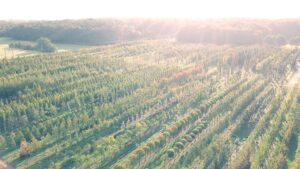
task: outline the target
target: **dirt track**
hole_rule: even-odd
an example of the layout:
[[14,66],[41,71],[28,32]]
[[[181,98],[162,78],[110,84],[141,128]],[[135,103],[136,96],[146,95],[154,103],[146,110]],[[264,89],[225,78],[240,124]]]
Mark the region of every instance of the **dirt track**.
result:
[[1,159],[0,161],[0,169],[4,169],[8,167],[7,166]]

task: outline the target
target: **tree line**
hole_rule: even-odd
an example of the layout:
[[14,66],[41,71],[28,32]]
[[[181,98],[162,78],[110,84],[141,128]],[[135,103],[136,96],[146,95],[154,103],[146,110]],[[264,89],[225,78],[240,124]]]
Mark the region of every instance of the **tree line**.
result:
[[176,36],[176,39],[181,42],[199,43],[212,44],[217,44],[221,45],[225,44],[238,45],[261,44],[276,45],[281,45],[288,44],[299,45],[300,35],[299,31],[300,27],[300,20],[235,20],[228,20],[226,21],[210,21],[199,23],[189,23],[180,29]]
[[55,43],[67,43],[76,44],[95,45],[113,43],[123,41],[129,41],[139,39],[174,38],[178,41],[183,42],[201,43],[241,45],[261,43],[266,43],[272,45],[279,45],[288,43],[295,44],[299,44],[300,34],[299,35],[300,24],[300,20],[252,20],[248,19],[208,20],[182,20],[150,19],[85,19],[81,20],[42,21],[7,24],[7,22],[0,23],[0,36],[8,37],[17,40],[35,41],[41,37],[46,37]]
[[25,42],[20,42],[22,41],[12,43],[10,44],[9,45],[10,48],[15,48],[27,50],[34,50],[44,52],[54,52],[56,51],[56,47],[48,38],[42,37],[35,42],[37,43]]

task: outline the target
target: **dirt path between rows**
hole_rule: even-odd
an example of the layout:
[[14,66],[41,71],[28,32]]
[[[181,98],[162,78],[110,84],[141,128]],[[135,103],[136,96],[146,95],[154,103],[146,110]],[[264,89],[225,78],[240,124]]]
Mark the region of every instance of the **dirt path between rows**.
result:
[[14,169],[8,165],[0,158],[0,169]]
[[0,161],[0,169],[4,169],[7,168],[6,162],[5,164],[1,159]]

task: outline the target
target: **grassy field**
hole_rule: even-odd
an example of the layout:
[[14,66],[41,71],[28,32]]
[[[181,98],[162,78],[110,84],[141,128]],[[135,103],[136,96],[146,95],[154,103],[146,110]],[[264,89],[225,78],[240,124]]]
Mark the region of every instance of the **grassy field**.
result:
[[8,59],[15,58],[19,56],[21,56],[21,57],[37,53],[37,52],[21,50],[19,49],[10,49],[7,43],[1,41],[0,44],[0,59],[6,58]]

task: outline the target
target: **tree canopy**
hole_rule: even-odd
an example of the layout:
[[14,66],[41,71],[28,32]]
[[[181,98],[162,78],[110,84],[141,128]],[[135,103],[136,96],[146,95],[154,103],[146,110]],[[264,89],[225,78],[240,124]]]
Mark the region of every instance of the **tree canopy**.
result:
[[36,39],[36,43],[28,42],[15,42],[10,44],[9,47],[12,48],[17,48],[27,50],[34,50],[44,52],[54,52],[56,51],[56,47],[48,38],[42,37],[37,40]]
[[113,43],[123,41],[129,41],[138,39],[175,38],[181,42],[205,43],[220,44],[228,44],[239,45],[263,43],[266,37],[279,35],[283,37],[288,41],[294,37],[299,36],[300,20],[241,20],[237,19],[219,20],[181,20],[151,19],[86,19],[84,20],[73,20],[51,21],[41,21],[7,24],[6,22],[2,24],[2,32],[0,28],[0,36],[8,37],[17,40],[35,41],[41,37],[46,37],[54,43],[67,43],[76,44],[95,45]]

